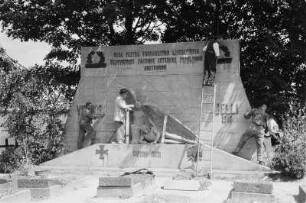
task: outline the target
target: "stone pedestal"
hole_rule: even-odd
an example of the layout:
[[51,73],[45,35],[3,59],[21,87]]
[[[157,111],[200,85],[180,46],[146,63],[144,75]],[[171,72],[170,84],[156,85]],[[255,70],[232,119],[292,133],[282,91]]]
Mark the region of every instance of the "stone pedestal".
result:
[[154,178],[152,175],[144,174],[133,174],[131,175],[124,176],[110,177],[101,177],[99,180],[99,185],[97,189],[97,197],[106,197],[125,198],[129,198],[135,195],[143,193],[147,190],[146,189],[154,184]]
[[61,194],[62,186],[60,185],[56,185],[49,179],[44,179],[35,177],[33,178],[20,178],[17,180],[18,188],[20,188],[29,189],[31,193],[31,198],[32,200],[36,200],[47,199],[53,196],[57,196]]
[[272,194],[273,190],[273,184],[268,182],[262,182],[244,181],[235,181],[233,191],[238,192],[258,193],[263,194]]
[[255,202],[268,203],[272,203],[276,202],[276,199],[272,193],[273,191],[273,184],[268,182],[264,182],[244,181],[237,181],[235,182],[234,183],[233,190],[231,191],[230,198],[226,201],[227,203],[246,202]]

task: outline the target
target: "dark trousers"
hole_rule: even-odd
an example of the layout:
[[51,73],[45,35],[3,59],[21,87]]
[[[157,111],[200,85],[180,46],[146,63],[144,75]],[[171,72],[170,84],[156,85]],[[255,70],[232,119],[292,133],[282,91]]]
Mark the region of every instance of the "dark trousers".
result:
[[215,81],[216,67],[216,57],[214,52],[205,52],[204,63],[204,83],[205,83],[209,80]]
[[91,145],[95,143],[96,133],[93,127],[89,124],[85,123],[81,123],[80,126],[78,141],[78,149],[79,149],[90,146]]

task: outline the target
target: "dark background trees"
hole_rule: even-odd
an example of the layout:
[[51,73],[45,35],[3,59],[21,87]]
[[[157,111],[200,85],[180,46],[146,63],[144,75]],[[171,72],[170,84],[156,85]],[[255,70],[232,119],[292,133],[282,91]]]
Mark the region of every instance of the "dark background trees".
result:
[[[241,75],[247,94],[252,106],[257,106],[264,102],[269,106],[268,111],[279,118],[289,109],[291,104],[296,102],[305,105],[306,95],[306,0],[262,0],[258,1],[244,0],[203,0],[199,1],[187,0],[169,0],[165,1],[143,0],[0,0],[0,20],[3,30],[8,36],[25,41],[31,40],[46,42],[53,47],[45,59],[46,63],[45,67],[36,66],[29,70],[19,73],[22,83],[15,84],[25,85],[29,82],[26,75],[30,74],[47,87],[47,85],[63,86],[69,94],[65,94],[68,104],[74,94],[75,87],[79,79],[77,60],[82,46],[137,44],[153,41],[159,41],[163,43],[206,40],[218,34],[222,34],[224,38],[239,39],[241,48]],[[13,98],[8,87],[16,78],[8,78],[6,86],[8,93],[1,98],[1,107],[9,107]],[[0,57],[1,64],[0,69],[6,78],[14,72],[14,66],[5,66],[3,61]],[[65,68],[57,62],[68,62]],[[21,92],[28,96],[33,93]],[[44,80],[41,74],[47,76]]]
[[75,0],[0,0],[0,19],[2,27],[8,36],[26,41],[30,40],[48,42],[53,48],[47,56],[45,60],[56,60],[69,62],[71,66],[75,66],[81,46],[139,44],[151,41],[172,42],[205,40],[217,34],[223,34],[224,38],[234,38],[240,40],[241,50],[241,74],[247,93],[252,105],[256,106],[264,102],[268,104],[270,113],[281,114],[287,110],[289,101],[294,100],[304,102],[306,98],[305,69],[306,47],[306,4],[304,0],[269,1],[265,0],[257,1],[243,0],[208,0],[204,1],[180,0],[157,1],[149,0],[85,0],[81,1]]

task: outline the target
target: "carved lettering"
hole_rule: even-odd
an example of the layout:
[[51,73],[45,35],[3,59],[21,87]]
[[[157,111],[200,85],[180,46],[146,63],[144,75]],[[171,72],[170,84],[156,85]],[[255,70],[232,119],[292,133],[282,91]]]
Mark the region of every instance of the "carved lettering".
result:
[[144,66],[144,71],[164,71],[168,68],[167,67],[166,65],[154,65],[152,66]]
[[133,151],[133,153],[132,151],[133,157],[146,158],[161,158],[161,152],[159,151]]

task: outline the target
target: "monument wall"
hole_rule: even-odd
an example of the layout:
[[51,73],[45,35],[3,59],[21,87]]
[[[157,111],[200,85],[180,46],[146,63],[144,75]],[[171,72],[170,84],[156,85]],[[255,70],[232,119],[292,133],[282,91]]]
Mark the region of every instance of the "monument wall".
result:
[[[247,125],[246,121],[242,114],[251,108],[241,81],[240,74],[239,44],[238,40],[224,40],[219,43],[228,49],[229,57],[223,50],[217,66],[216,83],[217,84],[215,114],[212,113],[213,104],[204,104],[203,109],[207,109],[206,122],[199,122],[200,118],[201,91],[203,78],[203,53],[204,41],[180,43],[160,44],[145,45],[84,47],[81,50],[81,78],[66,125],[66,141],[69,151],[77,150],[77,138],[79,133],[78,118],[80,110],[88,100],[96,106],[96,113],[105,112],[106,116],[102,119],[98,119],[94,124],[97,134],[97,143],[107,143],[114,131],[113,113],[114,109],[114,101],[121,88],[128,88],[140,103],[155,106],[176,118],[202,139],[209,134],[203,131],[199,132],[200,125],[213,125],[214,146],[231,153],[235,148]],[[214,115],[214,122],[210,121]]]

